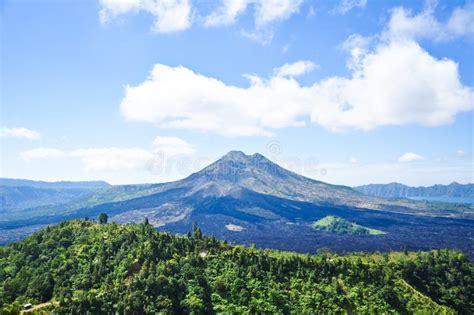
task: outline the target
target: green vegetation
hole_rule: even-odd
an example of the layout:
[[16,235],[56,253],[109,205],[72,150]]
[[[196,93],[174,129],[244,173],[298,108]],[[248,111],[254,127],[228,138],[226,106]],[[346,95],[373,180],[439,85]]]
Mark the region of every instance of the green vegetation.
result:
[[342,218],[334,216],[327,216],[315,222],[312,226],[315,229],[319,230],[332,232],[338,234],[361,235],[375,235],[386,234],[379,230],[368,228],[348,221]]
[[0,313],[8,314],[17,313],[23,303],[42,304],[48,306],[40,311],[70,314],[157,314],[211,314],[215,313],[236,314],[333,314],[337,313],[372,314],[439,314],[472,313],[474,306],[473,266],[461,252],[445,250],[418,253],[356,254],[342,256],[326,252],[314,256],[228,245],[224,242],[203,235],[197,225],[186,237],[157,232],[149,223],[120,225],[115,223],[100,224],[89,221],[75,220],[48,227],[20,242],[0,248]]
[[100,224],[107,224],[108,220],[108,215],[105,213],[101,213],[98,218]]

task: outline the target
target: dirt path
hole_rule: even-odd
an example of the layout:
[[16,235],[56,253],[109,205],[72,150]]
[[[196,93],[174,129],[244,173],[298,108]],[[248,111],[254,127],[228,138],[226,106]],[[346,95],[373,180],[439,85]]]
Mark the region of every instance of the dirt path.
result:
[[35,305],[31,308],[30,309],[21,311],[20,314],[26,314],[31,313],[33,312],[52,305],[57,305],[60,303],[56,302],[45,302],[47,303],[43,303]]

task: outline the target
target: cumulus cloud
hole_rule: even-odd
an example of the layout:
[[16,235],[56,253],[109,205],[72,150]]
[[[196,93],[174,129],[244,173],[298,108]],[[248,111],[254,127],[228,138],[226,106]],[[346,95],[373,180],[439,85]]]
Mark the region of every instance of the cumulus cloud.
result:
[[383,42],[375,47],[360,51],[356,58],[351,58],[351,77],[331,77],[307,86],[301,86],[295,77],[311,68],[304,62],[284,66],[275,70],[274,75],[267,79],[256,76],[247,76],[251,82],[247,88],[229,85],[217,79],[196,73],[182,66],[172,67],[160,64],[155,65],[149,77],[138,86],[127,86],[125,96],[120,105],[122,114],[126,119],[157,123],[163,127],[206,131],[231,136],[271,135],[274,129],[292,126],[302,126],[308,120],[334,131],[353,129],[370,130],[381,126],[411,124],[434,126],[451,123],[459,112],[472,110],[474,103],[474,93],[472,88],[463,85],[459,79],[458,65],[450,59],[438,59],[430,55],[413,40]]
[[424,160],[424,157],[418,154],[411,152],[407,152],[400,156],[398,159],[399,162],[409,162],[420,161]]
[[244,13],[250,5],[254,8],[254,16],[256,28],[259,28],[274,22],[279,21],[286,20],[294,14],[298,12],[303,0],[222,0],[220,6],[213,12],[205,18],[204,25],[210,27],[214,26],[229,25],[235,23],[238,16]]
[[24,160],[28,162],[32,160],[39,159],[53,159],[65,157],[67,153],[59,149],[53,148],[38,147],[40,148],[37,148],[21,152],[20,157]]
[[355,8],[365,8],[366,4],[367,4],[367,0],[342,0],[337,7],[334,8],[332,12],[334,13],[341,14],[345,14],[351,10]]
[[434,126],[451,123],[458,112],[471,110],[474,105],[474,93],[472,88],[463,85],[459,79],[458,65],[454,61],[447,59],[438,59],[430,55],[414,41],[394,41],[378,45],[373,51],[363,55],[352,63],[352,78],[335,77],[324,80],[315,86],[316,91],[314,101],[314,106],[311,116],[312,121],[334,130],[349,128],[369,130],[386,125],[400,125],[413,123],[429,126]]
[[152,29],[157,32],[162,33],[167,33],[185,30],[191,26],[191,18],[192,8],[189,0],[100,0],[101,8],[99,13],[100,21],[103,23],[107,23],[111,20],[121,15],[143,11],[153,15],[155,19]]
[[23,127],[13,128],[12,128],[5,127],[0,130],[0,136],[3,137],[9,137],[22,138],[32,140],[36,140],[41,138],[40,133],[37,132]]
[[413,14],[410,10],[400,7],[393,9],[391,15],[390,20],[383,35],[392,39],[409,39],[426,38],[438,41],[445,41],[464,36],[474,36],[474,2],[468,3],[463,6],[455,8],[446,21],[440,21],[433,15],[436,7],[432,2],[428,2],[423,11],[418,14]]
[[[122,114],[127,120],[146,121],[167,128],[189,129],[234,136],[272,135],[275,129],[304,125],[311,122],[333,131],[343,131],[351,129],[369,130],[388,125],[421,124],[428,127],[452,123],[458,113],[472,110],[474,106],[474,92],[472,88],[461,83],[457,62],[446,58],[439,59],[431,55],[416,42],[416,38],[436,33],[431,31],[450,24],[448,34],[468,34],[470,30],[460,27],[471,22],[471,3],[461,7],[456,7],[444,25],[433,17],[433,6],[427,6],[421,14],[413,15],[402,8],[395,9],[388,24],[381,33],[366,37],[355,34],[349,37],[341,47],[351,54],[346,62],[350,75],[329,77],[304,86],[298,82],[298,77],[317,67],[312,61],[303,60],[276,68],[268,78],[255,75],[244,75],[249,81],[249,85],[242,87],[230,85],[216,78],[197,73],[183,66],[173,67],[156,63],[148,77],[140,84],[126,87],[125,96],[120,105]],[[299,9],[301,1],[287,2],[229,0],[224,2],[216,15],[209,15],[212,25],[231,23],[251,5],[256,11],[256,24],[260,25],[288,17]],[[423,28],[432,29],[427,33],[418,33]]]
[[243,88],[227,85],[222,81],[196,73],[185,67],[173,67],[159,64],[154,66],[149,78],[138,86],[126,86],[126,95],[121,104],[121,110],[124,117],[130,120],[139,120],[157,123],[163,127],[198,130],[213,132],[234,136],[271,135],[270,128],[278,128],[300,124],[298,117],[301,113],[307,112],[306,94],[295,80],[291,78],[275,77],[270,80],[265,80],[255,76],[249,76],[252,85],[247,88]]

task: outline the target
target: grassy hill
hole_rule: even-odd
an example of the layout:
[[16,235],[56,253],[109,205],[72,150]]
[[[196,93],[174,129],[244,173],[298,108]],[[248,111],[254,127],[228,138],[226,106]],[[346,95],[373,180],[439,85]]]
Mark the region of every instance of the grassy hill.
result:
[[326,252],[315,256],[229,245],[225,242],[204,236],[197,227],[187,237],[158,232],[148,223],[122,225],[114,223],[104,224],[75,220],[48,227],[20,242],[0,248],[0,304],[5,314],[17,312],[23,303],[44,304],[46,312],[107,314],[112,312],[132,314],[179,313],[207,314],[220,313],[266,313],[279,314],[350,313],[409,313],[470,314],[474,309],[474,303],[471,298],[474,293],[473,273],[474,267],[461,252],[444,250],[429,252],[378,254],[354,254],[342,256]]
[[333,216],[327,216],[317,221],[312,225],[314,229],[319,230],[331,232],[338,234],[361,235],[380,235],[385,233],[379,230],[368,228],[351,222],[339,217]]

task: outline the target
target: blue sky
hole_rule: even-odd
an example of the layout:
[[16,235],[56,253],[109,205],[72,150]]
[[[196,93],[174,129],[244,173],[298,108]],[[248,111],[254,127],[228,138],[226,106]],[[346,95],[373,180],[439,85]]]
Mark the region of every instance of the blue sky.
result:
[[412,185],[474,181],[473,150],[474,62],[474,3],[467,1],[443,1],[435,2],[354,0],[334,1],[270,1],[250,0],[214,2],[195,0],[108,0],[56,1],[8,0],[1,3],[1,176],[45,180],[79,180],[102,179],[114,183],[159,182],[182,178],[231,150],[242,150],[247,153],[260,152],[282,165],[308,176],[333,183],[352,185],[396,181]]

